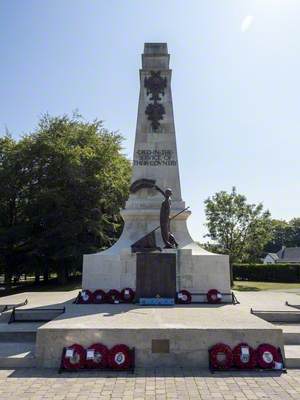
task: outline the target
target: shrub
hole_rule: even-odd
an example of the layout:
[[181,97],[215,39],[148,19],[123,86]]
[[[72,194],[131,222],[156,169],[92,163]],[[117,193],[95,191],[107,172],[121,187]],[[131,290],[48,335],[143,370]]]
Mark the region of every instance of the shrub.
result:
[[234,280],[264,281],[265,282],[284,282],[295,283],[300,282],[300,264],[237,264],[233,264],[233,274]]

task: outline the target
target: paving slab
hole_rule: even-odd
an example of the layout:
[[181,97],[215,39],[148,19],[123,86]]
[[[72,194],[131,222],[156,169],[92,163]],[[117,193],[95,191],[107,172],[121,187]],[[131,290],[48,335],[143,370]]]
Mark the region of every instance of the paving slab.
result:
[[130,400],[145,399],[149,400],[166,399],[226,399],[230,400],[251,399],[255,400],[262,399],[271,400],[298,399],[300,395],[300,370],[292,370],[285,374],[277,372],[272,373],[250,372],[225,372],[212,374],[208,371],[188,368],[184,369],[177,368],[137,369],[134,374],[113,372],[109,373],[98,371],[83,373],[70,373],[58,374],[56,370],[46,369],[42,370],[27,368],[17,370],[11,369],[0,370],[0,396],[1,400],[33,399],[38,400],[64,400],[68,399],[79,400],[106,400],[113,399]]

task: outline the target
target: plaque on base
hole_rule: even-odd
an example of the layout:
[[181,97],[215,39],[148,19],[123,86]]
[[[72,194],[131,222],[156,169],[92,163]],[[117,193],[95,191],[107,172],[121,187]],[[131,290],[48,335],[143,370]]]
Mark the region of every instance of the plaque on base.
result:
[[154,304],[160,305],[165,301],[174,301],[176,294],[176,253],[165,253],[137,253],[137,267],[136,290],[136,299],[138,300],[143,299],[144,302],[146,298]]

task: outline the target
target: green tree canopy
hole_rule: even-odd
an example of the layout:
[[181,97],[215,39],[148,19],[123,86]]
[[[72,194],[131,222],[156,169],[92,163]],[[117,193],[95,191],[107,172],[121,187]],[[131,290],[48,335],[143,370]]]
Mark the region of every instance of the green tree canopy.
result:
[[123,228],[119,212],[127,200],[131,167],[129,162],[122,153],[122,138],[119,134],[107,131],[101,121],[85,122],[79,115],[56,117],[43,115],[35,132],[27,135],[15,142],[8,134],[0,140],[0,179],[4,184],[0,199],[1,204],[0,221],[2,258],[11,270],[13,265],[18,266],[25,262],[27,268],[37,268],[42,271],[54,265],[58,272],[66,271],[67,267],[81,264],[82,254],[102,250],[114,243]]
[[28,187],[22,166],[22,146],[7,133],[3,138],[0,138],[0,180],[1,184],[0,199],[0,262],[5,271],[9,276],[24,268],[24,263],[25,255],[28,251],[29,240],[31,232],[24,210],[28,202],[28,199],[26,194]]
[[229,254],[231,263],[238,262],[254,261],[258,259],[265,245],[270,239],[270,229],[271,223],[269,211],[264,211],[261,203],[257,205],[253,204],[248,204],[245,196],[238,194],[234,186],[230,194],[225,191],[221,191],[205,201],[205,211],[207,220],[208,236],[213,242],[212,245],[219,253]]
[[271,222],[271,227],[272,235],[270,240],[265,244],[264,251],[267,253],[272,252],[274,253],[279,251],[282,246],[291,247],[300,247],[300,218],[294,218],[288,222],[284,220],[280,220],[274,219]]

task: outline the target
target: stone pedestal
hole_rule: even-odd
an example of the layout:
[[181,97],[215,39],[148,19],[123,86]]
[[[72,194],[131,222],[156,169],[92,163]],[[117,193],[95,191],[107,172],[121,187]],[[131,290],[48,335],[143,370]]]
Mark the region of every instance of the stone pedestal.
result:
[[[142,57],[142,68],[140,72],[140,93],[133,162],[132,184],[141,179],[152,179],[163,190],[170,187],[173,191],[171,217],[186,207],[181,195],[171,88],[171,71],[169,67],[169,56],[166,43],[146,43]],[[98,253],[84,256],[83,267],[83,289],[99,289],[108,290],[113,288],[120,289],[129,286],[136,290],[136,254],[131,253],[131,245],[160,225],[159,219],[160,207],[164,197],[156,190],[144,188],[130,195],[125,207],[121,213],[125,223],[123,232],[117,243],[108,250]],[[213,288],[225,293],[230,292],[230,275],[228,257],[207,252],[194,242],[188,231],[186,221],[190,215],[190,211],[186,211],[171,221],[171,229],[178,243],[176,272],[177,290],[186,289],[195,292],[205,292]],[[164,245],[159,229],[155,233],[157,245],[163,249]],[[150,113],[156,107],[160,112]],[[193,178],[191,173],[191,183]]]
[[[193,293],[207,293],[208,290],[215,288],[224,293],[230,293],[230,274],[228,257],[211,253],[198,251],[188,247],[177,250],[176,279],[176,290],[186,289]],[[106,290],[113,288],[120,290],[126,287],[131,287],[136,290],[136,276],[137,254],[132,254],[129,249],[124,250],[118,254],[104,254],[107,252],[85,256],[88,257],[88,265],[85,266],[83,277],[83,288],[88,289],[95,290],[99,288]],[[228,297],[227,301],[231,301],[230,297]]]
[[[186,305],[171,307],[146,307],[122,304],[116,305],[85,305],[67,304],[65,313],[38,329],[37,335],[36,354],[38,366],[45,367],[58,368],[60,363],[62,348],[78,342],[86,348],[93,343],[104,343],[109,349],[117,344],[123,343],[131,347],[135,347],[135,366],[140,367],[163,367],[208,368],[209,364],[208,355],[208,349],[217,343],[225,343],[232,348],[242,342],[247,343],[254,348],[263,343],[269,343],[281,348],[284,355],[282,330],[275,326],[255,316],[241,306],[227,305],[212,306]],[[158,341],[168,343],[168,351],[159,350],[155,345]]]

